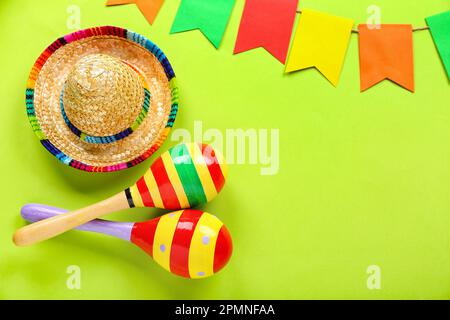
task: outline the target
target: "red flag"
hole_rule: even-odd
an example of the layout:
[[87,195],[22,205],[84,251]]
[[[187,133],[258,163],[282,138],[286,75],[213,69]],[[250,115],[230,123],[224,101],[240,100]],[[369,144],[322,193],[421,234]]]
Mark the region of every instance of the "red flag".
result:
[[360,88],[362,92],[385,79],[388,79],[413,92],[414,92],[414,73],[413,48],[412,25],[405,25],[383,24],[378,28],[370,28],[366,25],[359,25],[359,42],[360,64]]
[[246,0],[234,51],[235,54],[256,48],[263,47],[284,64],[286,59],[297,8],[299,0]]

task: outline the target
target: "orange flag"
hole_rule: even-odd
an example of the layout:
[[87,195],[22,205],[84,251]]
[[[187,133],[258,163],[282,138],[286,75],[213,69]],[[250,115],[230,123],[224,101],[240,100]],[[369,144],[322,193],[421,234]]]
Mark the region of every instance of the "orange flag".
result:
[[414,93],[414,73],[412,25],[386,24],[379,25],[378,29],[374,26],[370,26],[363,24],[358,26],[359,32],[359,48],[360,70],[360,88],[361,92],[371,87],[385,79],[388,79],[398,84],[408,90]]
[[164,1],[165,0],[107,0],[106,6],[111,6],[128,4],[132,4],[132,3],[136,4],[139,9],[149,23],[153,24],[154,21]]

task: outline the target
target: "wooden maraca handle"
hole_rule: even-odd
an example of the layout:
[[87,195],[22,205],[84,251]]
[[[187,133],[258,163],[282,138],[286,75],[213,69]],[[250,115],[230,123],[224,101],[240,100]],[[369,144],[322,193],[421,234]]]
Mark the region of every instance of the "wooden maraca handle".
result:
[[17,246],[27,246],[56,236],[108,213],[118,211],[129,208],[128,201],[124,191],[107,199],[87,207],[74,211],[69,212],[31,224],[21,228],[14,233],[13,240]]

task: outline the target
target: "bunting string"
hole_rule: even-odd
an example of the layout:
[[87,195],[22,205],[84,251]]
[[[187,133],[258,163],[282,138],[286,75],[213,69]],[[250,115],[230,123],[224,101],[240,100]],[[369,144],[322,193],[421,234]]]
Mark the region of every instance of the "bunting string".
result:
[[[411,30],[414,32],[428,30],[429,30],[429,27],[428,26],[425,26],[421,27],[416,27]],[[359,30],[355,28],[354,28],[350,31],[353,33],[359,33]],[[298,14],[302,14],[302,9],[301,11],[300,9],[295,12]]]
[[[449,80],[450,80],[450,10],[425,18],[426,26],[414,27],[410,24],[378,24],[375,28],[367,24],[355,24],[354,20],[306,8],[299,9],[299,0],[246,0],[242,14],[233,52],[237,54],[258,48],[263,48],[285,66],[285,74],[314,67],[333,85],[337,87],[352,33],[358,35],[358,44],[360,75],[360,92],[365,91],[383,80],[388,79],[409,91],[414,92],[414,70],[413,33],[428,30],[432,38]],[[171,34],[195,30],[199,30],[211,43],[214,47],[219,48],[226,31],[236,0],[181,0],[179,7],[170,31]],[[134,3],[152,25],[165,0],[107,0],[106,6],[116,6]],[[298,14],[299,20],[294,31],[295,19]]]

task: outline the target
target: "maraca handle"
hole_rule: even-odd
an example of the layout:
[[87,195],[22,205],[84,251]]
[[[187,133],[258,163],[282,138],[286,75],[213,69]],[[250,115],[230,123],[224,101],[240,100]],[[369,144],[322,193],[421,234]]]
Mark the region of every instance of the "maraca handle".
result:
[[[78,230],[99,233],[108,235],[128,241],[130,240],[132,230],[135,223],[131,222],[125,222],[111,221],[99,219],[94,219],[74,229]],[[21,216],[27,221],[33,223],[58,215],[68,212],[68,210],[62,209],[41,204],[26,204],[21,209]]]
[[46,219],[29,225],[17,230],[13,237],[14,243],[19,246],[27,246],[56,236],[97,218],[105,214],[129,208],[128,201],[124,191],[121,193],[95,204],[75,211],[69,212]]

